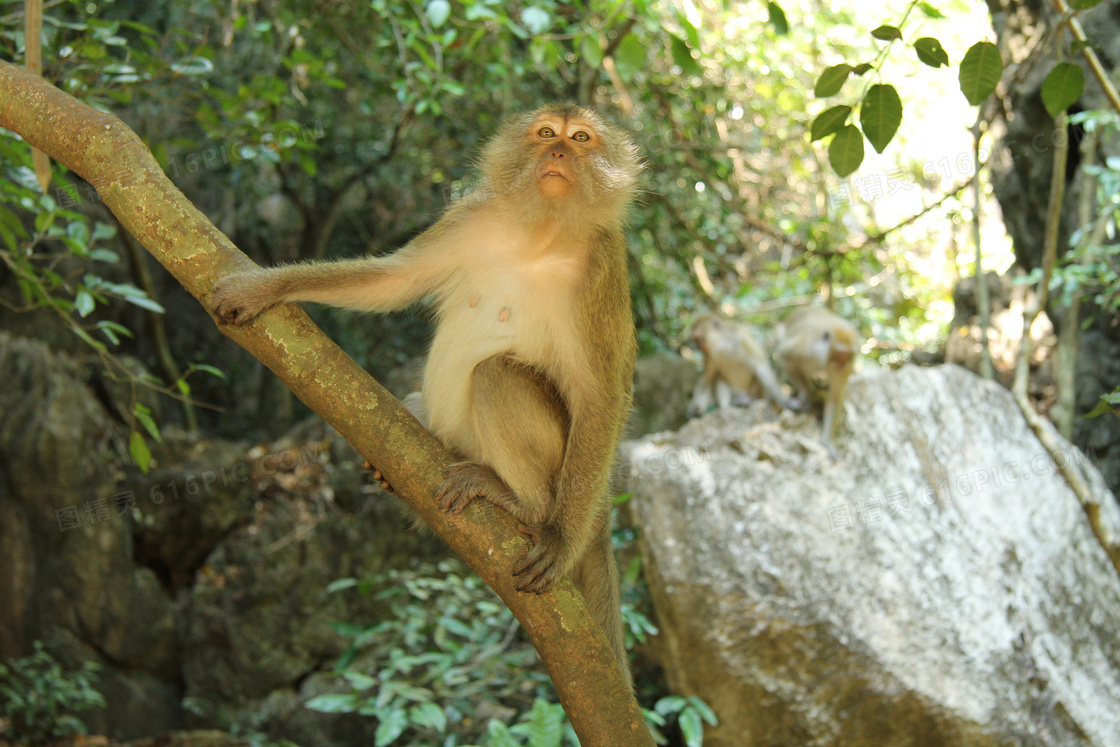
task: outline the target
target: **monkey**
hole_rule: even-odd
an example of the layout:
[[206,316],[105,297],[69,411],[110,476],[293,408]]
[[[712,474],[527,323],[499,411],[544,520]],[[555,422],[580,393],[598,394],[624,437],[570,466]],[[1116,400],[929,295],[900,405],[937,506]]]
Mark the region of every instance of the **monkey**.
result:
[[273,304],[310,301],[361,311],[390,312],[426,298],[433,302],[436,325],[419,398],[408,405],[459,461],[448,469],[434,496],[443,512],[458,513],[479,497],[511,513],[531,545],[513,569],[518,591],[543,594],[561,577],[571,577],[612,645],[628,683],[632,683],[623,642],[618,569],[612,550],[608,477],[629,409],[636,351],[623,228],[641,166],[637,147],[626,133],[590,109],[562,103],[507,119],[480,153],[475,186],[418,237],[390,255],[248,270],[223,277],[215,286],[210,308],[221,323],[245,324]]
[[770,363],[769,356],[754,338],[748,326],[727,321],[711,313],[701,315],[693,324],[690,336],[704,356],[704,371],[694,390],[687,414],[692,418],[706,412],[714,397],[720,410],[726,410],[733,404],[738,404],[764,396],[781,409],[789,408],[789,403],[781,390],[781,385]]
[[793,404],[796,409],[807,409],[823,398],[822,429],[820,441],[832,459],[837,459],[838,455],[832,440],[838,423],[837,417],[842,411],[848,380],[854,368],[856,356],[862,343],[860,336],[846,320],[824,308],[806,307],[793,311],[778,327],[778,341],[775,356],[779,366],[797,390],[799,399]]

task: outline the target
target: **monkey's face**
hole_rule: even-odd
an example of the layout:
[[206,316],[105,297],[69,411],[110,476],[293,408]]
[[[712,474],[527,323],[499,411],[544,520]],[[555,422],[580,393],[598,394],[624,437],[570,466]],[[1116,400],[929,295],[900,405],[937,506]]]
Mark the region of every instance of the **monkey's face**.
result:
[[527,134],[536,157],[533,166],[536,186],[545,196],[556,199],[565,197],[577,190],[579,181],[587,177],[583,173],[590,154],[602,149],[601,137],[593,123],[579,116],[562,116],[558,114],[548,113],[537,117],[531,125]]
[[706,355],[710,353],[709,336],[720,332],[719,322],[709,317],[703,317],[694,324],[691,335],[691,339],[696,345],[700,352]]
[[640,167],[635,146],[626,135],[590,110],[570,105],[550,105],[509,120],[483,150],[480,167],[489,184],[500,198],[515,201],[521,213],[533,216],[559,209],[565,214],[571,212],[584,221],[618,220],[633,193]]

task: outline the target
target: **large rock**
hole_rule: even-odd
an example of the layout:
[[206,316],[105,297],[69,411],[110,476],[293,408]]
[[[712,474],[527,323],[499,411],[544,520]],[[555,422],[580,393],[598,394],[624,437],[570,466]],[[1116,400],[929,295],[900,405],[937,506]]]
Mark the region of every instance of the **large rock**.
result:
[[[660,624],[659,654],[673,690],[702,696],[719,714],[720,725],[706,732],[706,747],[836,746],[1120,745],[1120,646],[1113,621],[1120,618],[1120,579],[1089,527],[1082,508],[1004,390],[954,366],[873,372],[853,377],[838,462],[832,463],[814,442],[818,426],[805,416],[785,414],[779,423],[766,423],[765,405],[700,418],[676,433],[626,443],[623,450],[635,520],[641,530],[646,571]],[[1057,457],[1079,463],[1113,532],[1120,524],[1120,512],[1097,472],[1077,449],[1069,447]]]
[[691,395],[700,375],[700,369],[696,363],[674,354],[664,353],[637,360],[635,369],[633,406],[625,432],[631,437],[680,428],[687,420],[687,410]]
[[68,667],[90,659],[106,665],[98,684],[111,707],[85,718],[91,729],[130,737],[174,727],[179,723],[178,660],[172,599],[153,571],[134,562],[130,512],[113,482],[122,465],[114,444],[122,443],[121,434],[83,380],[77,365],[68,356],[52,354],[44,344],[0,334],[0,513],[0,660],[28,655],[33,640],[42,640]]

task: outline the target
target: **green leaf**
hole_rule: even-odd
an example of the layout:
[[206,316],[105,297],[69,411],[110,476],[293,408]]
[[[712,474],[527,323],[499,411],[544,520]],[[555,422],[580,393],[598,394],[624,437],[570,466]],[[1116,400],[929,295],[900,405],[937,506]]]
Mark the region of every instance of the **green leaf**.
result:
[[542,34],[550,28],[551,24],[551,18],[549,13],[540,7],[531,6],[524,9],[521,14],[521,21],[530,32],[534,34]]
[[368,690],[374,687],[378,684],[378,680],[375,678],[360,672],[350,671],[345,671],[343,676],[354,690],[361,691]]
[[940,20],[945,18],[945,15],[930,3],[924,1],[918,2],[918,7],[927,17]]
[[612,505],[619,505],[623,504],[627,502],[633,498],[633,493],[624,493],[619,495],[612,498]]
[[931,37],[923,37],[914,42],[914,48],[920,61],[927,65],[936,68],[949,65],[949,60],[948,55],[942,46],[939,40]]
[[852,66],[844,63],[829,67],[821,73],[814,87],[814,95],[822,98],[832,96],[839,92],[853,70]]
[[827,109],[815,118],[811,126],[811,141],[814,142],[834,133],[844,125],[852,111],[852,107],[844,105],[839,105]]
[[210,60],[203,57],[187,57],[182,60],[175,62],[170,65],[172,71],[178,74],[190,76],[195,75],[204,75],[213,71],[213,64]]
[[1113,413],[1120,414],[1120,408],[1109,402],[1109,400],[1104,397],[1100,401],[1095,408],[1084,416],[1086,418],[1096,418],[1106,414]]
[[1077,11],[1084,10],[1094,7],[1104,1],[1102,0],[1070,0],[1070,5],[1072,9]]
[[116,263],[120,261],[119,255],[111,250],[99,248],[90,252],[89,258],[96,261],[100,261],[108,263]]
[[885,41],[890,41],[902,38],[901,32],[897,27],[886,25],[882,25],[871,32],[872,36],[877,39]]
[[617,47],[614,55],[614,59],[619,76],[625,81],[630,81],[640,72],[644,69],[647,51],[647,47],[640,42],[635,35],[630,34]]
[[358,697],[351,694],[325,694],[314,697],[304,704],[308,709],[323,713],[352,713],[358,708]]
[[598,69],[602,62],[603,56],[603,52],[597,35],[592,34],[584,37],[580,43],[580,55],[586,65],[593,69]]
[[829,146],[829,161],[837,175],[843,178],[854,172],[863,161],[864,155],[863,136],[858,128],[853,125],[845,125],[836,134]]
[[130,435],[129,452],[133,460],[144,474],[148,473],[150,467],[151,457],[150,450],[142,436],[139,432],[134,430]]
[[375,734],[375,747],[387,747],[400,736],[408,725],[407,713],[402,709],[386,709],[381,715],[381,719]]
[[683,74],[690,75],[698,75],[702,74],[703,70],[702,66],[693,58],[691,49],[685,40],[674,35],[670,35],[672,52],[674,63],[681,68]]
[[451,12],[451,6],[449,0],[430,0],[425,9],[425,13],[433,28],[438,29],[448,20]]
[[132,413],[137,419],[157,442],[161,442],[162,440],[159,429],[155,422],[151,417],[151,410],[138,402],[133,404]]
[[496,719],[491,719],[488,723],[486,732],[487,740],[487,747],[521,747],[521,743],[515,739],[506,725]]
[[776,34],[783,36],[789,34],[789,24],[786,15],[781,7],[776,2],[768,2],[768,22],[774,29]]
[[869,89],[861,105],[860,122],[864,133],[877,152],[881,154],[896,132],[901,122],[902,112],[901,100],[895,88],[888,84],[876,84]]
[[118,335],[129,338],[133,336],[130,330],[117,323],[107,320],[102,320],[95,325],[112,344],[116,345],[120,343]]
[[442,708],[434,703],[428,702],[410,708],[408,712],[410,722],[417,726],[434,730],[441,733],[447,730],[447,718]]
[[224,379],[226,377],[223,371],[211,365],[205,364],[192,364],[192,369],[208,373],[218,378]]
[[117,229],[115,225],[105,223],[98,221],[95,225],[91,240],[92,241],[96,241],[100,239],[106,239],[115,237],[117,234]]
[[676,17],[678,22],[685,33],[688,45],[692,48],[699,50],[701,45],[698,30],[681,9],[676,8]]
[[331,593],[346,589],[357,587],[357,580],[353,578],[342,578],[331,582],[326,588],[327,593]]
[[995,89],[1002,75],[1003,65],[997,45],[988,42],[977,42],[967,51],[960,65],[959,76],[960,89],[970,104],[976,106],[983,102]]
[[663,716],[679,712],[687,706],[687,700],[680,696],[672,695],[661,698],[654,704],[654,711]]
[[317,174],[318,168],[317,162],[307,153],[298,153],[297,160],[302,171],[308,176],[313,177]]
[[123,295],[124,300],[145,309],[159,313],[164,313],[164,308],[158,303],[145,296]]
[[1041,94],[1044,105],[1050,115],[1055,117],[1079,99],[1084,91],[1084,74],[1081,68],[1076,64],[1063,62],[1056,65],[1047,76],[1042,85]]
[[694,710],[690,708],[681,712],[678,721],[687,747],[702,747],[703,743],[703,726],[699,714]]
[[715,713],[704,700],[696,696],[690,696],[687,698],[689,705],[697,711],[705,722],[713,726],[718,725],[718,719]]
[[85,288],[81,288],[76,292],[74,303],[79,316],[84,317],[88,316],[95,308],[95,301],[92,295]]
[[853,67],[853,73],[857,75],[857,76],[861,76],[873,68],[873,65],[870,63],[862,63]]
[[83,245],[88,245],[90,238],[90,232],[88,226],[82,222],[75,221],[68,224],[66,231],[68,237],[73,240]]

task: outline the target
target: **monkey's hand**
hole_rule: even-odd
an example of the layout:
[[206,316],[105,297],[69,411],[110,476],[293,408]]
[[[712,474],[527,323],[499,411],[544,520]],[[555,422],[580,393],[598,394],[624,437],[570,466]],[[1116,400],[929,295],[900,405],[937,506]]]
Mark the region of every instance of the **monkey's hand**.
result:
[[563,553],[563,542],[558,532],[548,527],[536,527],[521,523],[517,529],[530,538],[534,543],[522,561],[513,571],[513,575],[519,578],[516,587],[519,591],[541,594],[547,592],[563,574],[563,565],[560,561]]
[[280,300],[272,278],[266,271],[232,273],[222,278],[215,285],[211,300],[211,309],[221,322],[239,325],[247,323],[268,307]]

